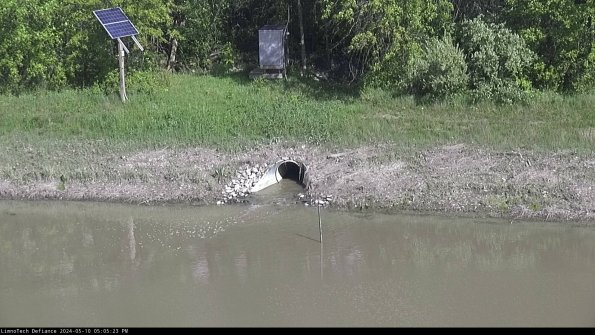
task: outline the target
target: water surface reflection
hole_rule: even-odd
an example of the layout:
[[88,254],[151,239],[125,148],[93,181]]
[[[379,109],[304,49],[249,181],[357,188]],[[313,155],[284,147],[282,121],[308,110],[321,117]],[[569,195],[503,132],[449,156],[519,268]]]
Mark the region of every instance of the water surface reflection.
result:
[[323,210],[324,250],[318,242],[318,220],[315,209],[277,204],[250,206],[203,207],[177,206],[149,207],[85,203],[47,202],[0,202],[0,326],[326,326],[595,326],[595,232],[593,228],[554,224],[522,223],[426,216],[354,214]]

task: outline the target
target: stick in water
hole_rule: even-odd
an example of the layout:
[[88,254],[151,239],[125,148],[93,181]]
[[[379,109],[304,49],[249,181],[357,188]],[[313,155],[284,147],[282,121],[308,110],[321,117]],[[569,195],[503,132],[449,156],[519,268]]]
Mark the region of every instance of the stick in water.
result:
[[317,208],[318,212],[319,226],[320,239],[320,243],[324,242],[323,241],[322,228],[321,222],[320,205],[320,201],[319,203],[317,199],[317,204],[318,204]]
[[319,223],[320,243],[320,269],[321,281],[323,278],[323,242],[322,227],[321,220],[320,207],[320,203],[321,202],[317,201],[318,218]]

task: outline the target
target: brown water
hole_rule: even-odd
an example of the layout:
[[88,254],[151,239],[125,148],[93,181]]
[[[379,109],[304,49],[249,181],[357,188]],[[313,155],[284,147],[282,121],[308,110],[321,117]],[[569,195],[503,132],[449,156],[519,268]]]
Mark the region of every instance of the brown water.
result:
[[85,203],[49,202],[6,202],[0,202],[0,327],[34,326],[173,327],[202,326],[595,326],[595,229],[561,224],[515,223],[493,220],[461,219],[430,216],[366,215],[322,210],[323,246],[319,242],[318,218],[315,208],[271,204],[212,207],[173,206],[151,207]]

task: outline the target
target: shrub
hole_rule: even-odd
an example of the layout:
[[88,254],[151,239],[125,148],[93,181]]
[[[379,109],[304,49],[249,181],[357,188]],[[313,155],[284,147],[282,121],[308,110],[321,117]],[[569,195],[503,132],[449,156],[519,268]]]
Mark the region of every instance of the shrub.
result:
[[536,52],[537,59],[530,75],[535,87],[547,90],[556,90],[562,92],[588,91],[595,83],[595,29],[595,0],[550,0],[546,1],[528,0],[507,0],[507,9],[504,15],[508,26],[524,38],[530,48]]
[[535,57],[533,52],[527,48],[523,39],[508,29],[502,24],[486,23],[481,16],[473,19],[464,21],[458,28],[458,39],[466,58],[470,83],[471,93],[475,100],[481,100],[488,99],[497,102],[511,102],[523,100],[526,91],[530,89],[530,82],[527,78],[526,74]]
[[[155,70],[153,71],[130,71],[126,73],[126,90],[128,94],[142,93],[150,95],[167,88],[170,86],[170,74],[165,71]],[[119,72],[117,69],[108,73],[108,74],[104,80],[96,82],[93,88],[96,92],[102,92],[107,95],[115,94],[119,94],[119,84],[120,80],[119,76]]]
[[432,38],[426,43],[420,56],[414,59],[408,69],[410,81],[410,87],[413,94],[419,97],[428,97],[433,100],[445,98],[461,92],[466,89],[468,80],[467,69],[464,56],[461,50],[453,44],[453,40],[449,35],[445,35],[443,39]]

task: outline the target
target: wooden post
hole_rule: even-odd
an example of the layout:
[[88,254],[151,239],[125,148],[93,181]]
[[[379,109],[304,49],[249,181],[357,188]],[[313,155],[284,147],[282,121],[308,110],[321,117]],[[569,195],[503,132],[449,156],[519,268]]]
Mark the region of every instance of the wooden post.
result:
[[125,103],[127,99],[125,83],[125,66],[124,59],[125,55],[124,46],[122,42],[118,39],[118,57],[119,61],[120,83],[120,93],[121,101]]
[[300,73],[302,77],[305,74],[306,70],[306,58],[305,41],[304,36],[303,17],[301,0],[297,0],[298,12],[298,16],[300,31],[300,35],[301,55],[302,65]]
[[178,41],[176,38],[172,38],[171,41],[171,47],[169,57],[167,63],[167,69],[168,71],[172,71],[175,63],[176,61],[176,56],[178,45]]

